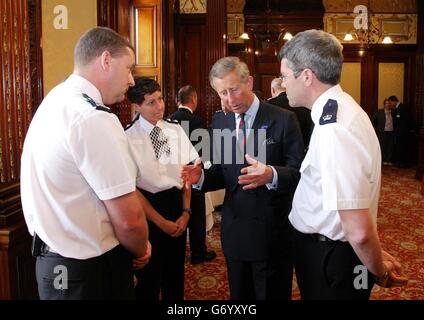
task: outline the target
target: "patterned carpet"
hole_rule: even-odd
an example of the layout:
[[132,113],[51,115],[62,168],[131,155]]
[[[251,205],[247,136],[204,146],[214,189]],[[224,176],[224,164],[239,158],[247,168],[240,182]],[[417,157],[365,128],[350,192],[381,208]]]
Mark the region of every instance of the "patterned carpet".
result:
[[[383,248],[400,260],[409,279],[407,287],[387,289],[375,286],[372,292],[371,299],[376,300],[424,300],[424,196],[420,194],[421,186],[420,182],[414,179],[415,169],[399,169],[391,167],[384,167],[383,171],[378,223],[379,233]],[[185,278],[185,300],[225,300],[229,298],[225,260],[221,250],[219,224],[220,216],[218,212],[215,216],[215,224],[207,237],[208,246],[217,252],[218,257],[212,261],[194,266],[189,263],[189,250],[187,247],[187,258]],[[300,296],[294,276],[293,285],[293,299],[297,300]]]

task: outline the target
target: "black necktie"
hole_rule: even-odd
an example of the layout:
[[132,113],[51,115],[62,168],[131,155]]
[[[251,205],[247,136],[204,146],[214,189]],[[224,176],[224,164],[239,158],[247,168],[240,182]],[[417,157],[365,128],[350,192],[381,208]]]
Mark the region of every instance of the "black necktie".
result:
[[169,155],[170,153],[170,148],[169,146],[167,137],[163,134],[162,130],[157,126],[155,126],[152,130],[150,134],[151,141],[155,151],[155,155],[158,160],[164,152],[166,154]]

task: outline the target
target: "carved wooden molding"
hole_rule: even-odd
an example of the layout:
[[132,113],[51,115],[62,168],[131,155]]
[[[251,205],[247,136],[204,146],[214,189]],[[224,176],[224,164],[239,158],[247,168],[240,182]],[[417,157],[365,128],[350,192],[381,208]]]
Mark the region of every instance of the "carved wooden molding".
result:
[[[366,31],[362,31],[369,34],[369,43],[379,43],[383,40],[384,36],[390,36],[392,40],[395,44],[417,44],[417,14],[380,14],[369,14],[370,28]],[[324,16],[324,30],[334,35],[343,43],[361,43],[356,39],[348,42],[343,40],[346,33],[355,33],[360,34],[361,30],[356,30],[354,27],[354,20],[357,14],[349,13],[326,13]]]
[[0,188],[0,227],[4,227],[11,224],[16,222],[22,219],[22,211],[20,193],[20,186],[19,182]]
[[241,13],[236,13],[234,14],[227,14],[227,43],[229,44],[240,43],[238,44],[244,43],[244,39],[240,38],[240,37],[244,31],[244,27],[245,21],[244,15]]
[[180,0],[180,13],[183,14],[193,14],[206,13],[207,11],[207,0]]
[[242,13],[244,9],[245,3],[247,1],[243,0],[227,0],[227,14],[230,13]]
[[385,13],[417,13],[417,1],[415,0],[353,0],[323,0],[323,4],[327,12],[340,12],[353,13],[354,6],[360,5],[364,5],[374,12]]

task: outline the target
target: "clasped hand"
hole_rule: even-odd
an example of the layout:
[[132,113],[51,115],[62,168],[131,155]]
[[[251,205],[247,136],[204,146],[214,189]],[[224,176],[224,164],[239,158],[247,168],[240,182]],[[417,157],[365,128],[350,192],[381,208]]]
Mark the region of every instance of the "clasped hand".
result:
[[147,241],[146,250],[146,252],[144,256],[137,258],[133,259],[132,263],[133,269],[140,269],[144,267],[149,262],[151,255],[152,251],[152,247],[149,241]]

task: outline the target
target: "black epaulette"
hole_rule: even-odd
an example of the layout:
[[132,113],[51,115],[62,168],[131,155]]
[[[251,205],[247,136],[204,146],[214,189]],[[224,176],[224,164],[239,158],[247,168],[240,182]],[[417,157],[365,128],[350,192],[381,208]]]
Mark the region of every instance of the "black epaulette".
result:
[[167,122],[173,124],[178,124],[180,123],[176,120],[168,118],[165,118],[167,119],[163,119]]
[[96,110],[98,110],[110,113],[112,112],[110,108],[106,106],[98,104],[90,97],[87,94],[83,93],[82,94],[82,95],[87,102],[91,104],[90,105],[96,108]]
[[337,122],[337,118],[338,104],[336,100],[330,99],[326,102],[326,103],[323,108],[323,112],[319,120],[319,125],[324,125]]
[[134,125],[135,122],[140,118],[140,114],[138,113],[137,112],[134,118],[131,123],[130,123],[126,126],[124,130],[127,130]]

